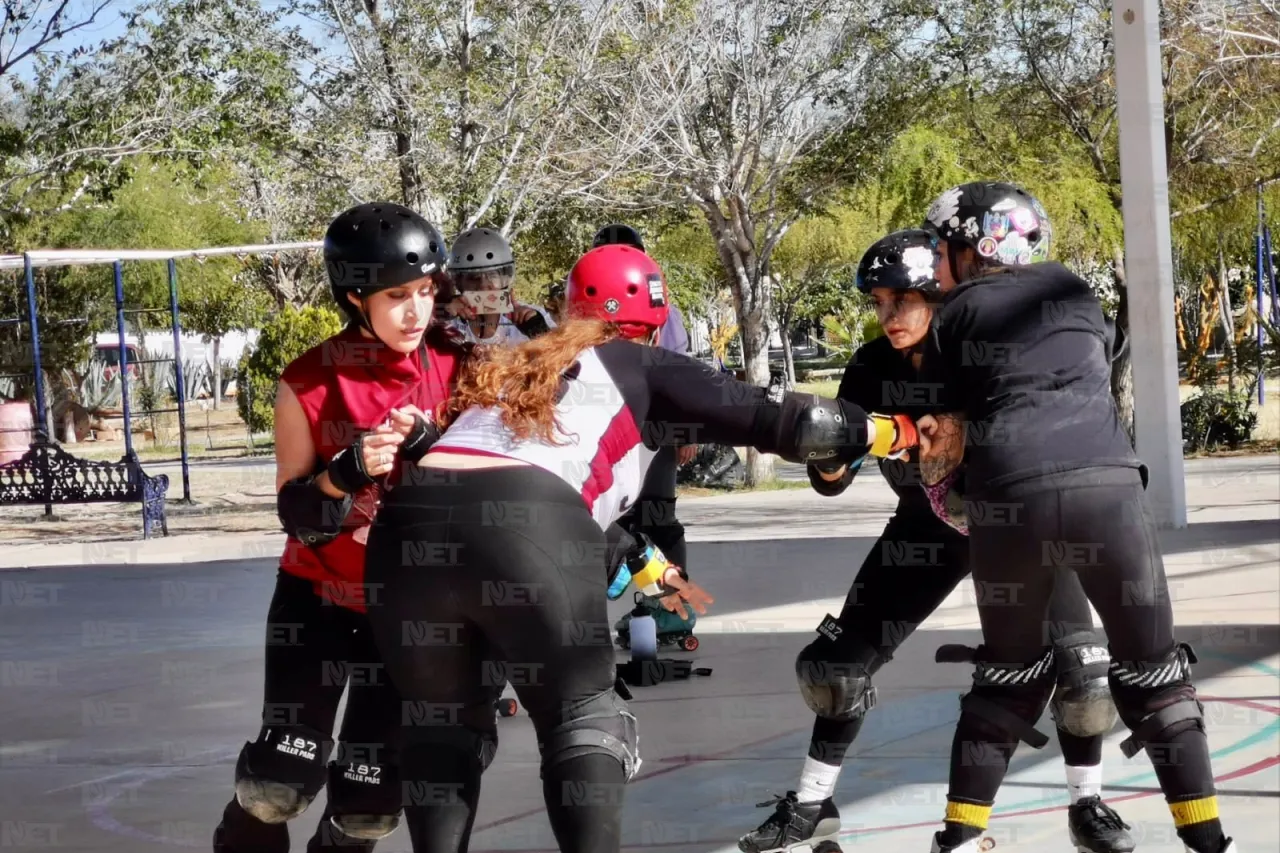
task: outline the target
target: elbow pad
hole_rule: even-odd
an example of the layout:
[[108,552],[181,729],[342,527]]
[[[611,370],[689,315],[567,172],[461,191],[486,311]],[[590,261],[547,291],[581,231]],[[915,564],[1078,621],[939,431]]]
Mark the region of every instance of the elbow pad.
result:
[[286,483],[277,495],[278,516],[286,533],[308,546],[322,545],[332,541],[338,536],[353,504],[353,497],[350,493],[340,499],[331,497],[315,485],[315,476],[297,478]]
[[812,463],[828,461],[848,464],[867,455],[866,413],[862,408],[848,401],[830,399],[808,395],[789,394],[783,404],[784,410],[792,408],[791,427],[791,442],[782,442],[781,447],[791,453],[789,461]]
[[849,486],[865,460],[865,457],[857,459],[845,466],[844,474],[839,480],[831,481],[824,479],[817,473],[822,466],[810,464],[806,466],[807,471],[811,485],[815,492],[823,496],[829,497],[840,496]]

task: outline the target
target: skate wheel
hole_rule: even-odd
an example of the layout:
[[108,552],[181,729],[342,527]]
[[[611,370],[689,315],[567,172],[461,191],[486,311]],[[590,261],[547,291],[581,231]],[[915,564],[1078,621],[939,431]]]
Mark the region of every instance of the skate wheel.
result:
[[516,700],[512,699],[503,699],[498,702],[497,707],[499,715],[503,717],[509,717],[513,716],[517,713],[518,707]]
[[983,853],[992,850],[996,847],[996,840],[990,837],[986,837],[979,843],[979,850]]
[[689,652],[693,652],[699,647],[700,643],[697,637],[692,635],[690,635],[682,639],[681,645],[683,649]]

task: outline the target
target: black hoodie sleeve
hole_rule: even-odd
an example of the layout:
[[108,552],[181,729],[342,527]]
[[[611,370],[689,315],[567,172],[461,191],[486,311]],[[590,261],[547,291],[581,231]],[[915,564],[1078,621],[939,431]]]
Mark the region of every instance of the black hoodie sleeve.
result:
[[[798,429],[807,410],[823,401],[817,395],[790,393],[771,396],[767,389],[742,382],[686,355],[616,340],[600,346],[598,353],[607,370],[622,390],[649,446],[686,443],[693,444],[715,443],[733,446],[750,446],[795,462],[805,461],[798,455]],[[838,406],[850,424],[847,444],[866,446],[866,413],[854,403],[825,401],[826,406]]]

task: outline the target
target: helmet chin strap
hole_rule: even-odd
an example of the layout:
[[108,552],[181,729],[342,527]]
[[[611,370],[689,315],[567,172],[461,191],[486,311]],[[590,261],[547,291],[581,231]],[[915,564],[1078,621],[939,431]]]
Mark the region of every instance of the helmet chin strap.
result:
[[953,281],[957,285],[964,283],[958,270],[957,260],[957,256],[962,250],[958,243],[950,243],[947,254],[950,273]]
[[376,340],[384,346],[390,348],[390,346],[386,341],[382,339],[374,329],[368,315],[367,301],[367,297],[362,294],[360,297],[360,304],[358,308],[358,312],[359,318],[358,325],[365,330]]

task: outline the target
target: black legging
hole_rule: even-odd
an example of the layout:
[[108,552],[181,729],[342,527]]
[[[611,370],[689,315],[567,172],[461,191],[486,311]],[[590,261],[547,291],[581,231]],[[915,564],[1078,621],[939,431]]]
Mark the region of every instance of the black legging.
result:
[[[862,563],[837,621],[842,630],[838,641],[820,639],[815,643],[836,662],[846,662],[857,657],[851,645],[860,641],[876,650],[883,665],[924,620],[931,616],[970,571],[970,546],[967,538],[938,520],[926,503],[900,505]],[[1042,646],[1074,632],[1094,629],[1088,601],[1074,573],[1061,571],[1049,602],[1048,615],[1037,617]],[[838,767],[866,718],[839,720],[817,717],[810,746],[810,757]],[[1094,765],[1100,760],[1102,737],[1082,738],[1061,730],[1057,731],[1066,763],[1076,766]]]
[[[1174,647],[1173,621],[1164,567],[1139,471],[1127,468],[1094,468],[1027,481],[998,491],[969,496],[970,542],[979,613],[989,660],[1012,664],[1033,662],[1044,653],[1043,616],[1054,585],[1054,564],[1068,564],[1099,614],[1115,663],[1163,661]],[[1169,735],[1153,738],[1147,751],[1165,795],[1170,801],[1212,795],[1213,785],[1207,742],[1202,728],[1186,725]],[[1119,716],[1131,729],[1149,714],[1176,699],[1195,698],[1191,684],[1164,678],[1152,681],[1155,687],[1112,687]],[[1008,743],[984,752],[1004,759],[987,763],[984,790],[970,797],[993,802],[1016,743]],[[956,751],[963,740],[973,749],[1000,744],[980,721],[962,718],[956,734]],[[1032,723],[1038,718],[1049,698],[1028,692],[1015,712]],[[1002,594],[984,596],[983,589]]]
[[491,758],[497,738],[492,700],[505,682],[511,683],[530,716],[543,749],[544,796],[553,832],[565,853],[608,853],[620,849],[621,792],[627,778],[622,763],[611,755],[582,748],[568,757],[549,755],[547,744],[559,727],[583,716],[575,710],[613,695],[616,673],[606,608],[603,533],[578,494],[554,475],[533,467],[521,467],[450,472],[415,469],[409,483],[391,490],[368,541],[367,581],[381,585],[383,604],[369,609],[374,636],[413,723],[406,732],[403,773],[407,782],[406,819],[416,850],[444,853],[466,851],[478,799],[482,768],[473,759],[480,752]]
[[[394,764],[395,738],[400,726],[401,700],[382,671],[366,616],[323,600],[315,593],[312,582],[280,570],[268,613],[266,634],[263,725],[303,725],[324,733],[332,732],[344,688],[350,682],[350,692],[338,741],[360,751],[345,758],[379,764]],[[246,812],[233,795],[215,832],[215,853],[286,853],[290,847],[288,824],[266,824]],[[311,852],[339,847],[344,850],[371,851],[377,842],[350,839],[330,825],[331,806],[326,808],[306,849]]]

